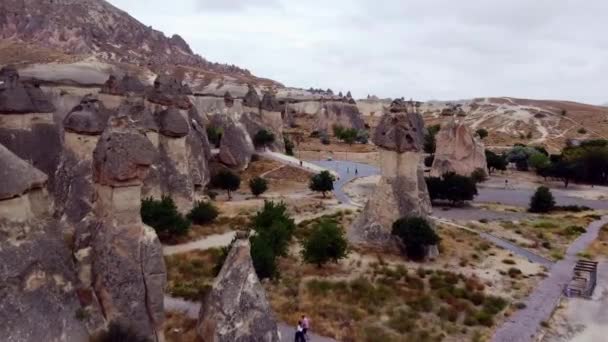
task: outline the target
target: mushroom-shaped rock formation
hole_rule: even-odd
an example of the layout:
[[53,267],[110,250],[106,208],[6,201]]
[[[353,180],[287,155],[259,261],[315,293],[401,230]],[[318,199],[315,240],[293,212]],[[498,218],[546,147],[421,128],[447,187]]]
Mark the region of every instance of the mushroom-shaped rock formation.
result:
[[78,223],[93,209],[92,205],[95,195],[92,176],[92,162],[93,152],[101,135],[106,127],[109,118],[113,113],[104,106],[102,102],[88,94],[81,101],[64,119],[64,144],[59,165],[55,173],[55,180],[54,195],[56,212],[63,217],[68,224],[73,225]]
[[465,176],[469,176],[477,169],[481,169],[488,175],[487,165],[484,146],[480,139],[475,136],[469,127],[462,122],[458,122],[454,119],[447,124],[444,125],[437,135],[437,149],[431,172],[431,176],[440,177],[446,173],[453,172]]
[[246,107],[255,108],[259,108],[261,103],[259,96],[253,85],[250,84],[247,92],[243,100],[243,106]]
[[431,205],[421,162],[421,153],[424,127],[420,114],[416,113],[398,112],[396,108],[403,110],[400,103],[396,103],[397,107],[393,107],[384,115],[373,136],[373,141],[380,149],[380,158],[382,173],[382,177],[373,194],[366,204],[363,211],[351,228],[352,232],[351,237],[355,243],[362,243],[383,248],[398,246],[391,234],[392,224],[399,218],[410,216],[427,216],[431,211]]
[[126,116],[138,127],[147,132],[158,132],[159,128],[152,111],[146,106],[143,98],[139,97],[127,97],[122,102],[118,108],[117,112],[117,116],[120,117]]
[[280,108],[278,101],[276,99],[275,95],[269,92],[266,92],[263,97],[261,103],[261,109],[267,111],[274,112],[278,111],[279,112],[281,111]]
[[100,135],[104,130],[108,120],[112,113],[111,111],[106,108],[101,101],[89,94],[85,96],[77,106],[65,117],[63,122],[65,130],[70,132],[88,135]]
[[49,214],[50,203],[43,188],[48,177],[0,144],[0,260],[1,264],[0,271],[1,294],[0,307],[0,335],[3,341],[38,341],[85,342],[90,340],[87,325],[95,319],[90,316],[82,320],[78,319],[75,313],[82,309],[75,290],[77,282],[75,268],[69,246],[65,243],[62,230]]
[[51,113],[56,109],[38,86],[24,85],[20,80],[19,74],[15,68],[9,66],[0,69],[0,113],[9,114],[44,113]]
[[230,108],[234,106],[234,99],[230,92],[228,91],[226,91],[225,95],[224,93],[224,98],[225,106]]
[[181,109],[189,110],[192,106],[192,104],[187,95],[193,94],[190,88],[174,77],[159,75],[155,81],[153,88],[148,91],[147,99],[153,103],[165,106],[175,106]]
[[61,145],[59,130],[54,121],[54,108],[49,99],[40,88],[23,84],[16,69],[12,67],[5,67],[0,70],[0,143],[22,159],[30,161],[33,165],[49,176],[49,191],[54,189],[54,174],[60,159]]
[[170,137],[179,138],[188,135],[190,128],[188,121],[180,111],[180,110],[174,107],[170,107],[157,114],[158,125],[159,125],[161,134]]
[[224,131],[221,138],[220,145],[219,158],[221,162],[229,167],[239,170],[243,170],[247,168],[255,149],[251,138],[244,126],[240,123],[230,120],[224,127]]
[[94,152],[93,162],[97,196],[94,205],[94,214],[87,218],[77,230],[75,249],[84,292],[88,289],[98,300],[106,320],[124,325],[150,338],[156,342],[164,340],[162,329],[164,318],[163,298],[166,281],[166,273],[162,253],[162,247],[154,230],[141,222],[141,187],[148,169],[156,158],[156,151],[149,139],[134,126],[130,121],[124,118],[113,118],[100,140]]
[[199,316],[198,333],[203,341],[224,342],[247,342],[251,341],[268,342],[276,342],[280,341],[276,319],[266,298],[264,289],[257,277],[251,258],[249,240],[241,239],[235,241],[211,290],[204,299]]
[[100,92],[106,94],[123,96],[129,94],[144,94],[146,89],[144,85],[137,77],[127,74],[126,74],[119,80],[113,75],[111,75],[102,88]]
[[39,188],[43,188],[46,183],[48,177],[43,173],[18,157],[1,144],[0,146],[0,200],[5,200],[20,196],[33,189]]

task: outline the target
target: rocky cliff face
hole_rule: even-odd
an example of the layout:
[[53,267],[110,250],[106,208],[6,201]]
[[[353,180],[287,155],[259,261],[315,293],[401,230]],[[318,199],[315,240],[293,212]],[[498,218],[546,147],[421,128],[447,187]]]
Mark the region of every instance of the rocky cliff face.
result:
[[45,189],[47,176],[0,145],[0,259],[2,266],[0,266],[0,321],[0,335],[4,341],[14,342],[21,341],[34,341],[83,342],[90,340],[86,319],[79,319],[77,314],[83,311],[77,295],[78,282],[70,248],[65,242],[59,223],[52,218],[50,211],[52,206]]
[[333,125],[339,125],[346,128],[354,128],[358,130],[365,130],[365,123],[361,116],[357,105],[343,100],[328,100],[322,99],[320,100],[308,100],[287,104],[285,110],[285,116],[288,124],[294,123],[292,118],[299,115],[308,115],[315,119],[313,130],[320,131],[331,132]]
[[251,341],[268,342],[276,342],[280,341],[278,333],[277,322],[266,298],[264,290],[256,275],[250,255],[250,245],[247,239],[236,240],[231,249],[219,274],[214,283],[213,287],[204,300],[199,314],[198,332],[203,341],[224,342],[247,342]]
[[468,176],[477,169],[481,169],[488,175],[487,164],[485,154],[485,149],[483,144],[464,123],[453,120],[443,126],[437,136],[437,148],[431,172],[431,176],[439,177],[448,172],[454,172],[461,175]]
[[404,105],[400,100],[396,100],[391,106],[390,110],[384,115],[372,138],[374,143],[380,148],[380,158],[382,173],[382,177],[373,194],[366,204],[363,211],[351,228],[352,232],[351,236],[355,243],[364,243],[384,248],[395,246],[395,241],[391,234],[392,225],[397,219],[408,216],[427,216],[431,211],[431,205],[422,167],[421,160],[421,154],[424,126],[420,114],[406,111]]

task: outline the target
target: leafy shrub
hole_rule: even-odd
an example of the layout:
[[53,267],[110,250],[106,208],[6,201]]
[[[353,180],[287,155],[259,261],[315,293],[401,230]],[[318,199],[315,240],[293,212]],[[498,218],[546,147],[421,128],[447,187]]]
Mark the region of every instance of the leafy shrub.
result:
[[220,147],[221,139],[223,133],[221,129],[209,126],[206,129],[207,134],[209,142],[217,148],[219,148]]
[[162,240],[176,236],[181,236],[188,233],[190,226],[190,222],[179,213],[175,204],[171,197],[167,196],[162,196],[161,200],[156,200],[152,198],[143,198],[140,212],[143,222],[154,229]]
[[97,336],[91,339],[94,342],[153,342],[148,338],[140,335],[131,329],[119,324],[115,322],[112,322],[109,327],[108,330],[101,333]]
[[317,225],[313,230],[311,235],[303,243],[302,255],[305,261],[309,263],[315,264],[319,267],[329,261],[336,262],[346,257],[348,253],[348,243],[344,235],[344,231],[334,222],[329,220],[324,220]]
[[586,134],[587,132],[588,131],[584,128],[580,128],[578,131],[579,134]]
[[406,249],[406,253],[408,257],[414,260],[419,260],[424,259],[427,253],[428,247],[439,244],[440,239],[439,237],[430,225],[424,218],[418,217],[409,217],[397,220],[393,225],[392,230],[392,234],[400,238]]
[[562,211],[579,213],[580,212],[589,211],[593,209],[591,208],[586,206],[572,205],[567,205],[563,206],[557,206],[556,205],[555,210]]
[[207,224],[213,221],[219,215],[219,211],[213,204],[209,202],[197,201],[187,216],[188,219],[198,225],[202,225]]
[[477,130],[476,133],[479,137],[479,138],[483,140],[484,139],[488,136],[488,131],[485,129],[481,128]]
[[321,144],[326,145],[330,145],[331,142],[330,141],[329,137],[325,136],[322,136],[320,139]]
[[230,199],[232,198],[231,193],[239,189],[241,181],[240,177],[234,173],[228,170],[222,170],[216,175],[212,178],[211,182],[212,186],[216,187],[223,190],[227,191],[228,197]]
[[453,205],[459,203],[472,200],[477,194],[477,189],[476,184],[472,178],[463,176],[451,172],[445,174],[442,178],[434,177],[430,177],[426,178],[427,187],[432,201],[441,200],[449,200]]
[[321,192],[324,198],[326,197],[326,193],[334,190],[333,182],[335,181],[335,177],[327,170],[319,173],[319,174],[312,176],[309,183],[309,187],[311,191],[317,192]]
[[277,263],[275,254],[273,253],[273,249],[268,240],[264,237],[260,235],[256,235],[251,238],[251,256],[256,273],[259,279],[272,278],[277,277]]
[[555,208],[555,201],[553,196],[548,187],[541,186],[537,189],[530,202],[529,211],[535,213],[545,213],[549,212]]
[[470,178],[477,184],[484,182],[488,179],[488,175],[487,175],[485,170],[481,168],[476,168],[471,174]]
[[578,236],[585,233],[586,231],[587,230],[583,227],[579,226],[573,226],[575,225],[566,227],[562,233],[562,235],[569,236]]
[[253,141],[256,147],[265,147],[275,142],[275,135],[267,130],[263,129],[262,129],[255,134]]
[[491,173],[496,170],[503,171],[505,171],[507,167],[508,163],[507,158],[503,155],[498,155],[492,151],[486,150],[485,155],[486,153],[487,166],[490,173]]
[[285,147],[286,155],[290,156],[294,156],[294,150],[295,146],[293,142],[286,137],[284,137],[284,143]]
[[249,185],[251,193],[256,197],[258,197],[262,194],[268,190],[268,182],[264,179],[260,177],[254,177],[249,181]]

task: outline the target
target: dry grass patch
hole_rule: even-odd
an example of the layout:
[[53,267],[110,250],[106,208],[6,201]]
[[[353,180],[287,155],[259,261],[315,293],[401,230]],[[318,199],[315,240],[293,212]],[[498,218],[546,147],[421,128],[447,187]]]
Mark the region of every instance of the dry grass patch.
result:
[[174,312],[165,312],[166,318],[164,328],[165,340],[168,342],[203,342],[198,336],[196,332],[196,328],[197,320],[188,317],[182,313]]
[[604,225],[600,230],[597,239],[593,241],[593,243],[581,254],[581,258],[582,257],[595,260],[608,257],[608,225]]
[[210,289],[216,275],[216,271],[215,266],[220,258],[222,253],[221,249],[216,248],[203,251],[194,251],[182,254],[169,256],[165,256],[165,260],[167,271],[167,293],[172,296],[194,301],[200,301]]

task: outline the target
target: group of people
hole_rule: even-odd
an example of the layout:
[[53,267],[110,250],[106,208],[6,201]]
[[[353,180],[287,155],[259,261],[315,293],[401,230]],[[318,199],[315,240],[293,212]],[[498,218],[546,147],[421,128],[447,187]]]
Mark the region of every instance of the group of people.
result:
[[296,328],[295,337],[295,342],[305,342],[309,339],[307,333],[309,329],[310,323],[310,321],[306,315],[302,315],[301,320],[299,320]]

